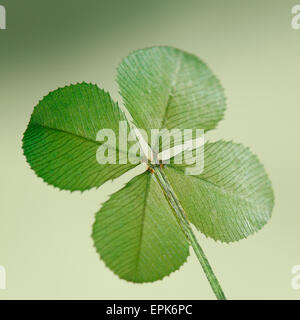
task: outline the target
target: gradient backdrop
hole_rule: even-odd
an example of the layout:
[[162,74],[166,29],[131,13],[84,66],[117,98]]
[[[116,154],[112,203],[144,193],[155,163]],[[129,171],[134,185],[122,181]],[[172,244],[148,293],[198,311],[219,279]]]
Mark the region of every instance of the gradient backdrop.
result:
[[27,165],[21,149],[21,139],[34,106],[49,91],[68,84],[82,81],[93,82],[110,91],[115,99],[119,99],[116,81],[116,66],[132,50],[154,45],[171,45],[195,54],[208,63],[225,87],[228,103],[225,119],[214,132],[207,134],[210,139],[226,138],[250,146],[264,164],[273,184],[276,200],[272,219],[261,231],[245,240],[228,245],[215,242],[198,233],[199,239],[228,297],[232,299],[300,299],[300,292],[291,288],[292,266],[300,263],[300,213],[299,209],[300,171],[299,127],[300,115],[300,32],[291,28],[291,9],[298,1],[278,0],[200,0],[196,1],[160,0],[117,0],[104,1],[94,0],[8,1],[0,0],[7,10],[7,30],[0,30],[0,143],[1,148],[0,185],[0,262],[7,270],[7,290],[0,290],[0,299],[215,299],[213,294],[193,252],[185,265],[171,276],[152,284],[134,284],[118,279],[99,259],[90,236],[95,213],[110,192],[110,184],[85,194],[62,192],[43,183]]

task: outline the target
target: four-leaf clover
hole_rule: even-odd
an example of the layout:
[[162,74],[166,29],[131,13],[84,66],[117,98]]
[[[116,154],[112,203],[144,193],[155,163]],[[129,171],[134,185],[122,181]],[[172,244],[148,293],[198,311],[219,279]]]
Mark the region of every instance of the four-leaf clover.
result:
[[[274,200],[271,184],[262,165],[249,149],[233,142],[217,141],[204,144],[204,171],[199,175],[185,175],[186,164],[177,165],[171,160],[169,164],[148,164],[148,170],[132,179],[123,189],[112,195],[97,213],[92,235],[96,249],[107,266],[121,278],[134,282],[151,282],[161,279],[179,268],[186,260],[189,254],[189,246],[192,245],[217,296],[224,298],[203,252],[193,236],[188,221],[208,237],[225,242],[238,241],[259,230],[270,218]],[[96,141],[97,132],[103,128],[112,128],[117,135],[120,121],[128,121],[125,114],[107,92],[92,84],[83,83],[65,87],[49,93],[35,108],[23,139],[24,153],[32,169],[46,182],[62,190],[82,191],[101,186],[106,181],[118,177],[137,165],[131,163],[99,164],[96,159],[97,148],[106,142]],[[125,107],[133,119],[133,125],[149,134],[151,129],[200,128],[206,131],[214,129],[223,117],[225,109],[225,97],[220,83],[206,65],[194,55],[169,47],[153,47],[134,52],[124,59],[118,69],[117,79]],[[117,139],[116,149],[121,149]]]

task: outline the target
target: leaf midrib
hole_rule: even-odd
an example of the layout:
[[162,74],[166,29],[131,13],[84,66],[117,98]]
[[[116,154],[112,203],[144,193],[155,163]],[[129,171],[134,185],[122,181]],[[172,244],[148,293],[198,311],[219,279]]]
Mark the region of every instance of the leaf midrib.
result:
[[173,92],[175,87],[177,83],[178,77],[181,67],[183,56],[183,54],[181,53],[179,58],[178,58],[174,75],[174,78],[171,83],[170,89],[166,106],[162,120],[161,125],[161,129],[164,126],[167,118],[168,113],[172,98],[173,98]]
[[[62,129],[54,128],[48,126],[33,122],[31,125],[39,127],[52,131],[63,133],[86,141],[89,142],[93,143],[99,146],[106,144],[108,147],[112,148],[107,142],[102,142],[102,143],[96,140],[91,139],[87,137],[82,136],[72,132],[67,131]],[[124,152],[121,150],[116,146],[117,147],[112,147],[117,149],[115,150],[119,152]]]
[[[257,201],[252,201],[248,198],[247,197],[237,193],[234,193],[212,182],[208,180],[201,178],[200,176],[190,175],[190,177],[194,178],[203,182],[211,185],[222,191],[224,193],[230,197],[232,197],[240,200],[245,201],[253,206],[253,204],[258,208],[267,208],[267,205],[261,203],[257,204]],[[178,172],[182,173],[182,170],[174,166],[170,165],[169,167]]]
[[145,214],[146,216],[147,201],[149,197],[150,188],[151,180],[151,175],[148,175],[147,184],[145,192],[145,197],[142,211],[141,230],[139,240],[139,244],[137,254],[135,269],[135,275],[137,274],[139,261],[140,261],[140,257],[142,242],[144,228]]

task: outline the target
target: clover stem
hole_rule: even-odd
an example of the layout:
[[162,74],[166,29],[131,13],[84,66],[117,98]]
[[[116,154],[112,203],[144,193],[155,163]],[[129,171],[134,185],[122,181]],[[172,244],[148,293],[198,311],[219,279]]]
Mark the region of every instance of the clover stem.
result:
[[200,263],[209,282],[212,289],[216,296],[220,300],[225,300],[226,298],[220,285],[205,255],[196,238],[188,220],[187,220],[185,212],[178,199],[166,176],[163,171],[159,166],[153,166],[154,173],[172,209],[176,219],[192,247]]

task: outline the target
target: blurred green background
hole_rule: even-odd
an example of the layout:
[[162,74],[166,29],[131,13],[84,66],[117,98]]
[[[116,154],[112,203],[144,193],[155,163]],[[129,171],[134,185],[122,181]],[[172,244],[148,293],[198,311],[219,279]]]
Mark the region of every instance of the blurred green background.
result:
[[215,242],[198,233],[199,239],[228,297],[232,299],[300,299],[300,292],[291,288],[292,266],[300,263],[300,223],[299,200],[300,178],[299,122],[300,118],[300,32],[291,28],[291,8],[298,2],[285,0],[199,0],[195,1],[155,0],[150,1],[138,0],[82,1],[70,0],[32,1],[0,0],[7,10],[7,30],[0,30],[0,129],[1,155],[0,178],[0,262],[7,270],[7,290],[0,290],[0,299],[214,299],[214,295],[193,253],[181,269],[163,280],[150,284],[134,284],[118,279],[99,259],[90,236],[95,213],[110,192],[110,185],[83,194],[60,191],[43,183],[28,166],[22,153],[21,140],[33,108],[42,97],[52,90],[70,83],[85,81],[95,83],[111,92],[114,99],[119,99],[116,81],[116,68],[122,58],[135,49],[156,45],[174,46],[195,54],[208,63],[225,87],[228,103],[225,119],[214,132],[207,134],[209,139],[231,139],[249,146],[259,156],[272,180],[276,198],[272,219],[261,231],[245,240],[228,245]]

